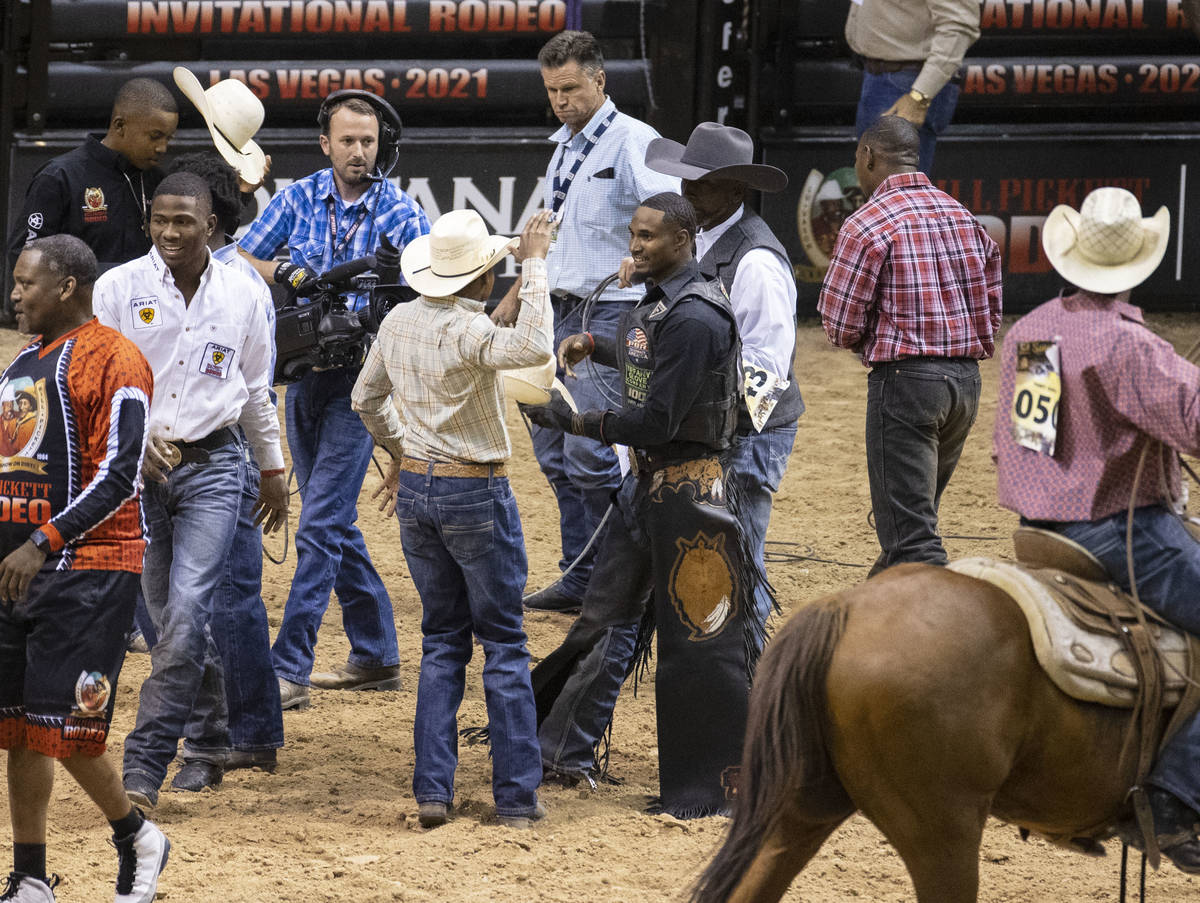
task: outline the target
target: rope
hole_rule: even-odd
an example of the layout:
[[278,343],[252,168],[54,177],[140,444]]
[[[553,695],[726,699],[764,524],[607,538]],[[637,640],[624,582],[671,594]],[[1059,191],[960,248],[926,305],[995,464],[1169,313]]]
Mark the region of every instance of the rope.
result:
[[643,71],[646,84],[649,110],[657,110],[657,105],[655,101],[646,42],[646,29],[645,18],[646,0],[640,0],[639,7],[639,32],[640,48],[643,64]]

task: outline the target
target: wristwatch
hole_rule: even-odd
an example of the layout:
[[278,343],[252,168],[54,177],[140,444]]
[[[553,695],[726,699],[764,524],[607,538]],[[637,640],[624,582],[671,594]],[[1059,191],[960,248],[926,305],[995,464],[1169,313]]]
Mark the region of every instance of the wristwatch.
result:
[[914,88],[908,94],[909,99],[922,106],[925,107],[929,106],[931,102],[931,97]]
[[49,555],[51,551],[51,543],[50,539],[43,530],[39,528],[32,533],[29,540],[45,555]]

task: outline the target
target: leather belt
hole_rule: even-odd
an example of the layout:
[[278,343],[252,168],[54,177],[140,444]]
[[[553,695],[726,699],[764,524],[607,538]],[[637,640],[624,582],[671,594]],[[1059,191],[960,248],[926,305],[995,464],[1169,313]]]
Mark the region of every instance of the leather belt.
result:
[[175,440],[170,443],[176,447],[180,454],[180,463],[207,463],[210,458],[210,453],[238,441],[238,433],[231,427],[223,427],[198,440],[186,441]]
[[403,455],[400,466],[402,471],[440,477],[472,478],[507,477],[506,468],[503,463],[493,464],[428,461]]
[[871,74],[879,75],[911,70],[920,70],[924,65],[924,60],[885,60],[862,57],[862,63],[864,69]]
[[581,304],[584,299],[577,295],[561,290],[555,290],[550,293],[552,301],[560,305],[565,305],[569,308],[573,308]]

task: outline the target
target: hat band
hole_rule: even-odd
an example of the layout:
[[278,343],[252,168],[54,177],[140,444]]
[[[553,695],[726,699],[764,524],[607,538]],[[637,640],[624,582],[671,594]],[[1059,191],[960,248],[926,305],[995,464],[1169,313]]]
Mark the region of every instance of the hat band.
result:
[[250,156],[250,152],[241,150],[241,146],[228,136],[222,128],[217,124],[215,120],[209,119],[213,129],[217,131],[230,145],[240,156]]

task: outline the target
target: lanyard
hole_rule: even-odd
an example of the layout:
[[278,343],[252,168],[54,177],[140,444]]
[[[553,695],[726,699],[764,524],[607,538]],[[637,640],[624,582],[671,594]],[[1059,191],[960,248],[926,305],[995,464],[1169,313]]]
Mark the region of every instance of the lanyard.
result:
[[361,210],[347,232],[341,243],[337,243],[336,206],[333,196],[327,196],[326,201],[328,216],[330,239],[330,246],[333,250],[330,266],[339,261],[339,255],[346,250],[367,215],[366,199],[363,197]]
[[[570,170],[565,177],[561,177],[561,160],[559,166],[556,170],[553,182],[553,197],[552,212],[557,213],[561,209],[574,178],[588,155],[613,121],[617,112],[614,108],[601,122],[592,135],[587,136],[585,145]],[[562,153],[564,158],[568,148],[564,143]]]

